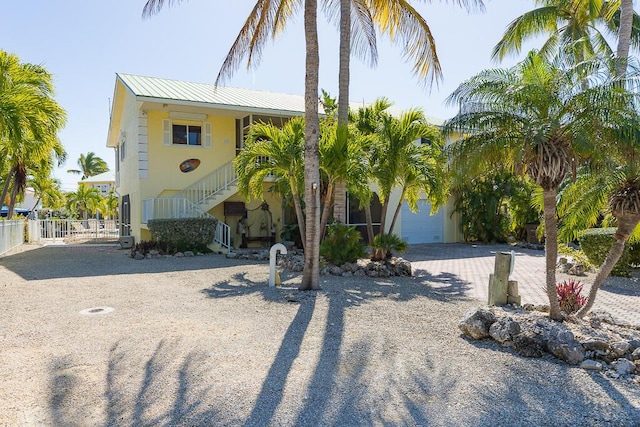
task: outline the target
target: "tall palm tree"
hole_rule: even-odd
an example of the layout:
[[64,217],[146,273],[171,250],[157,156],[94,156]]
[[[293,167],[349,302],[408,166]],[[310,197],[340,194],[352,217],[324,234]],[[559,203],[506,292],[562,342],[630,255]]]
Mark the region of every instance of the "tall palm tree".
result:
[[64,126],[66,118],[65,111],[55,102],[51,75],[42,66],[20,63],[17,56],[0,50],[0,155],[2,159],[0,170],[9,171],[5,178],[0,200],[4,201],[11,187],[9,214],[11,214],[16,197],[24,189],[29,168],[42,162],[53,156],[57,156],[60,162],[64,161],[65,153],[56,135],[58,130]]
[[536,4],[540,7],[525,13],[513,21],[507,28],[503,37],[494,48],[492,56],[496,59],[502,59],[510,53],[519,53],[523,43],[539,35],[547,35],[548,38],[540,49],[540,53],[551,59],[561,50],[569,51],[577,63],[598,54],[605,57],[611,57],[613,52],[605,36],[599,28],[616,26],[613,19],[620,5],[620,1],[594,0],[536,0]]
[[[626,72],[634,25],[634,21],[635,19],[637,28],[640,24],[638,18],[633,9],[633,0],[620,0],[619,13],[619,19],[618,40],[616,52],[616,56],[617,60],[616,65],[616,76],[623,76]],[[636,46],[638,40],[636,36]],[[636,28],[636,33],[638,32]]]
[[[595,143],[613,142],[615,126],[627,123],[630,115],[628,93],[610,79],[609,68],[600,62],[584,63],[573,66],[550,62],[534,51],[523,61],[510,69],[485,70],[460,85],[447,100],[460,106],[459,114],[445,124],[445,131],[465,133],[463,138],[452,145],[453,167],[475,170],[487,159],[500,159],[515,170],[523,170],[542,188],[544,212],[546,268],[546,289],[550,304],[550,317],[557,320],[561,317],[556,292],[555,274],[557,251],[556,197],[558,188],[569,172],[573,161],[592,154]],[[590,75],[589,85],[585,87],[584,74]],[[594,141],[594,135],[598,136],[599,141]]]
[[82,176],[81,180],[84,180],[92,176],[98,175],[105,172],[109,170],[107,163],[93,152],[89,152],[87,155],[81,154],[77,162],[79,169],[73,169],[66,172],[76,174],[81,174]]

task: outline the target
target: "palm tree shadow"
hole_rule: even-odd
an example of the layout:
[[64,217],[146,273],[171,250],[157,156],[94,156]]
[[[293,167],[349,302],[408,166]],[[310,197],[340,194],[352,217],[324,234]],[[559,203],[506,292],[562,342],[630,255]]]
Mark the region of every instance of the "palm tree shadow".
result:
[[[178,356],[178,342],[169,343],[163,340],[159,342],[152,354],[147,360],[141,360],[133,353],[124,350],[120,343],[113,345],[109,352],[103,400],[99,403],[87,401],[95,384],[91,384],[73,363],[73,359],[69,356],[54,359],[50,368],[50,387],[49,410],[51,417],[51,424],[55,426],[77,426],[86,425],[89,419],[92,425],[116,426],[127,425],[145,426],[158,425],[177,425],[206,426],[215,425],[219,419],[219,411],[210,406],[210,387],[201,386],[199,379],[204,373],[203,365],[207,358],[206,354],[200,350],[192,350],[182,357]],[[133,367],[144,361],[140,383],[135,386],[133,378],[139,377],[139,372]],[[103,406],[103,411],[95,412]]]

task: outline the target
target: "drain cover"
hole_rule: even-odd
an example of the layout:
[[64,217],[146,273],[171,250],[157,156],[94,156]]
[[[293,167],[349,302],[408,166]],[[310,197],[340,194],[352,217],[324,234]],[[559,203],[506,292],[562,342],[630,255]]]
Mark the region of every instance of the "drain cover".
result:
[[115,309],[111,307],[94,307],[92,308],[88,308],[81,311],[80,310],[80,314],[85,315],[96,315],[107,314],[113,312]]

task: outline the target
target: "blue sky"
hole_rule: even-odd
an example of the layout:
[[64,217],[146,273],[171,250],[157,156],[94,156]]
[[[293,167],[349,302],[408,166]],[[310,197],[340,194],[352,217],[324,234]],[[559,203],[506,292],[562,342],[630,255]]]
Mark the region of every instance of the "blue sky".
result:
[[[60,137],[68,153],[68,161],[54,173],[62,181],[65,192],[75,190],[79,176],[66,173],[67,169],[77,169],[76,162],[81,153],[94,152],[114,168],[114,152],[106,146],[110,103],[113,93],[116,72],[211,83],[216,79],[221,62],[256,0],[211,1],[207,0],[191,0],[171,9],[167,7],[159,14],[149,19],[140,18],[145,0],[114,0],[108,1],[82,0],[23,0],[4,2],[0,19],[0,48],[18,55],[22,61],[44,65],[54,76],[56,99],[68,113],[68,122]],[[422,107],[427,115],[445,119],[455,114],[455,109],[444,105],[445,98],[464,80],[485,68],[511,65],[519,58],[511,58],[501,64],[491,63],[490,52],[510,21],[535,6],[532,0],[488,0],[485,13],[469,13],[451,4],[414,2],[433,32],[445,80],[430,91],[411,73],[411,66],[403,61],[400,48],[392,46],[385,37],[379,40],[379,64],[373,70],[356,58],[352,63],[350,96],[352,100],[369,102],[380,96],[387,96],[399,108]],[[266,47],[258,67],[248,72],[243,66],[226,84],[232,86],[287,93],[304,94],[304,45],[303,22],[301,13],[280,37]],[[320,87],[337,96],[338,35],[335,27],[326,23],[326,17],[320,12]]]

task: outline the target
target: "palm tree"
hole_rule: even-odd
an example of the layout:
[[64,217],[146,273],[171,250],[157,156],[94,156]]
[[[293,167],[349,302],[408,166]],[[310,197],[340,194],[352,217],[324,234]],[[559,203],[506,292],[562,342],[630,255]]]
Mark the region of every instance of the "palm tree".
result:
[[492,57],[501,60],[510,53],[519,53],[523,42],[543,34],[550,36],[540,49],[540,53],[550,59],[557,54],[560,49],[571,53],[576,62],[592,57],[596,54],[606,57],[611,57],[613,52],[603,33],[597,27],[604,26],[611,27],[614,23],[613,18],[619,6],[619,2],[602,0],[535,0],[540,7],[526,13],[517,18],[509,25],[502,38],[494,48]]
[[93,152],[89,152],[87,155],[81,154],[77,162],[79,169],[73,169],[66,172],[76,174],[81,174],[82,176],[81,180],[84,180],[92,176],[98,175],[105,172],[109,170],[107,163]]
[[29,185],[33,188],[34,192],[37,197],[34,207],[37,207],[41,200],[44,206],[55,209],[61,207],[64,199],[64,196],[60,188],[60,181],[51,177],[47,174],[45,175],[36,175],[29,181]]
[[304,118],[297,117],[287,122],[281,129],[271,124],[255,124],[251,126],[244,148],[234,160],[234,165],[238,175],[238,188],[240,193],[247,197],[251,196],[260,199],[262,198],[264,189],[264,179],[269,176],[273,176],[276,182],[276,187],[280,187],[278,183],[283,181],[287,183],[281,187],[289,189],[292,195],[298,223],[304,245],[305,241],[304,215],[302,208],[302,196],[304,161]]
[[0,170],[9,171],[5,177],[0,200],[4,201],[10,188],[9,216],[12,214],[16,197],[24,190],[29,169],[46,161],[52,156],[57,157],[60,162],[64,161],[65,153],[56,135],[57,131],[63,127],[66,119],[66,114],[53,98],[52,76],[41,66],[20,63],[18,57],[0,50],[0,155],[1,161]]
[[71,192],[66,194],[67,202],[67,208],[76,214],[74,216],[81,214],[86,222],[88,215],[95,213],[100,204],[102,196],[99,189],[80,184],[75,192]]
[[[623,76],[626,71],[630,48],[632,40],[634,24],[634,19],[636,22],[635,27],[640,25],[638,18],[633,9],[633,0],[620,0],[619,13],[619,18],[618,41],[616,52],[616,56],[617,60],[616,65],[616,76]],[[638,39],[639,38],[635,37],[635,43],[637,47]],[[638,33],[638,29],[636,28],[636,35]]]
[[[546,288],[550,303],[550,318],[561,318],[556,293],[555,273],[557,253],[556,197],[558,188],[570,170],[573,162],[592,153],[594,148],[594,135],[598,135],[599,143],[614,140],[613,131],[617,125],[628,123],[630,113],[628,93],[609,78],[608,67],[600,62],[583,63],[573,66],[550,62],[534,51],[522,62],[510,69],[485,70],[460,85],[447,100],[460,106],[460,112],[444,126],[446,132],[464,132],[464,138],[452,145],[453,168],[469,168],[472,174],[487,159],[498,159],[515,170],[523,170],[542,188],[544,212],[546,269]],[[589,86],[585,86],[584,74],[590,75]]]

